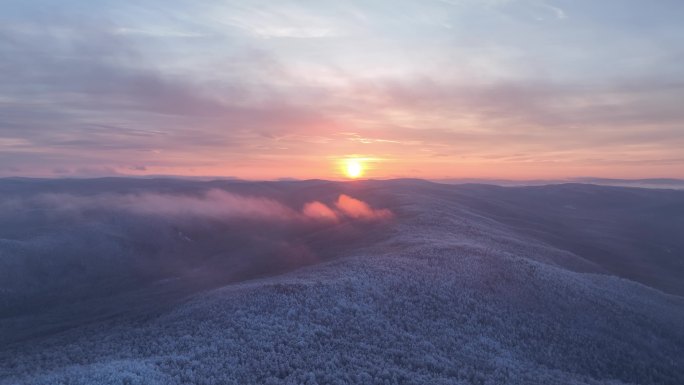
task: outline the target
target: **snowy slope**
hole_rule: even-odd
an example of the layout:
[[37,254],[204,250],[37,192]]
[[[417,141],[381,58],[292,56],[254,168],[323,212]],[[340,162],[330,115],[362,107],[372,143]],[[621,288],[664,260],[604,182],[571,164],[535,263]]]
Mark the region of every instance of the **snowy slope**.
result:
[[[7,300],[0,312],[4,347],[0,347],[0,384],[551,384],[684,384],[684,298],[676,282],[682,281],[684,192],[575,185],[510,188],[476,185],[450,186],[411,180],[346,183],[315,181],[262,184],[229,182],[207,184],[198,182],[109,180],[73,182],[80,186],[51,185],[47,182],[0,183],[6,202],[13,198],[13,219],[2,218],[0,258],[6,273],[1,282]],[[234,221],[194,216],[191,226],[183,226],[188,217],[129,214],[112,219],[109,212],[88,209],[45,219],[46,203],[25,203],[48,190],[90,199],[104,193],[156,192],[196,194],[217,188],[244,196],[268,198],[295,209],[315,199],[331,207],[341,193],[363,201],[375,210],[392,210],[392,218],[343,219],[333,224],[245,224],[249,232],[237,232]],[[253,232],[306,248],[306,260],[290,248],[258,247],[263,237],[251,239]],[[26,247],[39,239],[49,239],[55,259],[45,262],[43,253]],[[77,251],[90,247],[102,255],[115,246],[124,251],[93,262]],[[134,254],[147,267],[174,263],[163,272],[141,275],[140,264],[130,264]],[[77,265],[81,280],[54,278],[42,270],[68,271]],[[130,246],[167,229],[170,235],[143,247]],[[72,225],[88,220],[89,242],[78,244],[84,228]],[[246,242],[236,253],[215,253],[239,241]],[[117,285],[101,281],[106,271],[121,279]],[[154,225],[155,232],[129,229],[144,219],[144,230]],[[56,222],[72,224],[68,230],[53,232]],[[19,264],[18,258],[32,258],[33,265]],[[73,254],[87,259],[74,265]],[[640,224],[652,229],[633,233]],[[51,290],[51,302],[40,301]],[[71,284],[72,290],[53,293]],[[203,243],[182,248],[183,243]],[[71,253],[60,251],[69,244]]]

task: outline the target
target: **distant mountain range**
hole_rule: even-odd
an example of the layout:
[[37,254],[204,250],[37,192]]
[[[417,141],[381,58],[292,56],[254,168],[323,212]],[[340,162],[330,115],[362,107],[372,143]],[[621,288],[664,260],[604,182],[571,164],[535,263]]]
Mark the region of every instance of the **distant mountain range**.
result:
[[665,188],[684,189],[684,179],[668,178],[630,179],[618,179],[587,177],[579,178],[557,179],[521,180],[492,179],[472,178],[437,179],[433,181],[440,183],[459,184],[469,183],[484,184],[491,184],[505,186],[532,186],[569,183],[578,183],[593,184],[611,186],[637,187],[646,188]]
[[[595,184],[599,185],[632,187],[651,188],[663,188],[684,189],[684,179],[672,178],[615,179],[611,178],[583,177],[578,178],[556,179],[541,179],[521,180],[478,178],[450,178],[432,179],[430,180],[437,183],[454,184],[488,184],[504,186],[534,186],[555,184],[574,183]],[[232,176],[187,176],[165,175],[143,175],[139,176],[107,176],[96,178],[89,177],[51,178],[16,177],[8,177],[0,178],[0,180],[30,180],[53,179],[65,180],[74,179],[92,180],[93,179],[172,179],[196,181],[200,182],[205,181],[231,181],[258,182],[258,181],[243,179]],[[284,177],[272,181],[292,182],[295,181],[306,181],[302,179]],[[414,178],[401,178],[400,179],[410,180]]]

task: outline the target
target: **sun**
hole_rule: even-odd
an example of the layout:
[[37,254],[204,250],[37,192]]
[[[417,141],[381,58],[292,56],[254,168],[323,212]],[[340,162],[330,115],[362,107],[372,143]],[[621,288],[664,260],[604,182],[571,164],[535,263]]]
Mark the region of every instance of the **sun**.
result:
[[364,166],[361,160],[357,159],[346,159],[345,164],[344,171],[348,178],[354,179],[358,178],[362,176],[364,171]]

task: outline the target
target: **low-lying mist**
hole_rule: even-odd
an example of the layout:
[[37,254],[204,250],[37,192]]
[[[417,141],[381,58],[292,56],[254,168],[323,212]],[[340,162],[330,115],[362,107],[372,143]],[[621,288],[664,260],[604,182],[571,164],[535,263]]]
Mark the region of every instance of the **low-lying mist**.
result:
[[323,194],[322,198],[299,204],[255,194],[235,193],[215,188],[203,191],[165,192],[152,191],[83,193],[75,192],[53,193],[45,191],[36,194],[5,197],[0,203],[0,312],[5,315],[23,314],[39,307],[120,294],[151,287],[186,293],[222,284],[276,273],[339,256],[378,239],[394,215],[389,209],[372,207],[369,203],[343,193]]

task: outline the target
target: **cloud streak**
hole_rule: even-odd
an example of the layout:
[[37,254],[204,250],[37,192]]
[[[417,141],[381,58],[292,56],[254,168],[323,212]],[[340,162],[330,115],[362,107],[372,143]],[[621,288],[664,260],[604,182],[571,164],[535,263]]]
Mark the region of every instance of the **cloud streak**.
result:
[[256,221],[283,222],[291,221],[306,222],[336,223],[345,220],[385,220],[394,217],[389,209],[374,209],[367,203],[344,194],[340,194],[333,208],[319,201],[305,202],[300,211],[276,200],[262,197],[236,194],[217,189],[213,189],[201,194],[166,194],[160,193],[79,195],[67,194],[42,194],[29,198],[6,199],[0,206],[0,210],[9,211],[39,210],[49,213],[86,215],[91,212],[119,212],[123,211],[133,214],[162,216],[166,217],[229,220],[246,219]]

